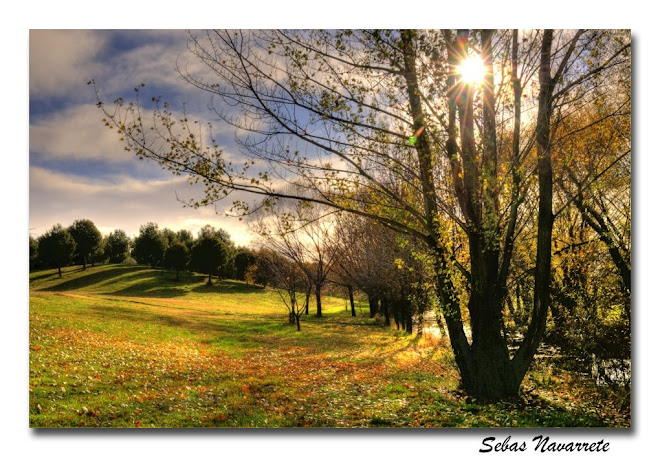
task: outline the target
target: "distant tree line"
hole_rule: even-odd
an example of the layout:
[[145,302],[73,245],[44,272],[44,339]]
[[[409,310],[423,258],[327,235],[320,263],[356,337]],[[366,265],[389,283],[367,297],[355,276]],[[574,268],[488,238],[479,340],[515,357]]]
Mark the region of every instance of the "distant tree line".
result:
[[248,249],[235,246],[226,230],[205,225],[195,238],[189,230],[174,231],[167,228],[159,229],[158,224],[149,222],[141,226],[139,233],[135,238],[131,238],[122,229],[117,229],[104,237],[90,219],[75,220],[72,225],[66,228],[58,224],[36,239],[30,234],[29,241],[29,265],[31,271],[46,268],[57,268],[59,276],[63,276],[61,268],[72,265],[81,265],[84,270],[88,264],[114,263],[140,264],[174,271],[178,280],[182,271],[190,271],[202,273],[208,276],[207,284],[212,284],[212,276],[231,279],[244,280],[248,268],[255,260],[254,254]]

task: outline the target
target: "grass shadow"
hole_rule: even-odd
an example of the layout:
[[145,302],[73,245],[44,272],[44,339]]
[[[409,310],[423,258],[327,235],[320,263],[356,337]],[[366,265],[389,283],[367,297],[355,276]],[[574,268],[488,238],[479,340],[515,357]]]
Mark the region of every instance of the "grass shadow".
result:
[[[136,266],[118,266],[115,268],[106,268],[99,271],[93,272],[83,275],[78,276],[49,287],[37,287],[36,289],[41,291],[54,292],[70,291],[96,285],[109,280],[122,281],[126,274],[135,272],[144,269],[144,267]],[[36,281],[40,278],[45,278],[47,275],[40,275],[37,277],[31,277],[30,282]],[[65,273],[69,274],[82,272],[82,268],[75,270],[70,270]],[[90,271],[91,268],[86,270]]]
[[[191,289],[194,292],[203,294],[204,293],[242,294],[264,293],[264,288],[255,285],[251,285],[240,282],[224,280],[216,280],[210,285],[208,285],[205,279],[205,282]],[[200,278],[198,275],[196,283]]]

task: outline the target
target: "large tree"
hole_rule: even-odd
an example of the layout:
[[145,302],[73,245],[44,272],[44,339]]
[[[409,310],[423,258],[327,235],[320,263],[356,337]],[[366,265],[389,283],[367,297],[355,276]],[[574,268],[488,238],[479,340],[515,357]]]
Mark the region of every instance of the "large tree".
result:
[[68,265],[71,261],[74,255],[76,248],[76,242],[68,230],[63,228],[59,223],[50,230],[37,239],[38,247],[38,254],[39,258],[44,264],[57,267],[59,277],[62,278],[62,273],[61,268]]
[[140,227],[139,235],[135,238],[135,245],[133,251],[133,256],[138,263],[149,265],[154,268],[162,262],[164,254],[168,245],[167,239],[159,229],[156,223],[150,222]]
[[219,269],[226,264],[229,252],[227,244],[229,240],[229,236],[226,231],[220,229],[216,229],[209,225],[207,225],[201,228],[191,251],[191,263],[194,269],[208,275],[207,285],[212,286],[212,274],[219,274]]
[[87,219],[81,219],[73,222],[73,223],[68,230],[73,237],[76,243],[76,255],[82,263],[84,269],[86,269],[86,265],[91,259],[94,254],[102,245],[102,236],[100,232],[92,221]]
[[129,256],[130,246],[130,239],[123,230],[117,229],[108,235],[105,246],[106,254],[109,258],[110,262],[115,263],[121,263]]
[[191,258],[190,252],[186,246],[186,245],[179,241],[175,241],[171,244],[170,244],[165,252],[163,261],[165,268],[171,269],[176,272],[176,279],[179,280],[180,276],[180,272],[186,270]]
[[[480,399],[493,400],[516,394],[544,334],[549,304],[555,189],[554,134],[584,101],[606,97],[600,89],[629,66],[630,33],[614,31],[433,31],[400,30],[316,31],[214,31],[190,37],[189,50],[205,69],[191,74],[182,65],[181,74],[190,84],[212,94],[212,108],[221,119],[237,128],[239,145],[248,158],[239,165],[229,161],[215,141],[155,97],[155,125],[145,125],[140,100],[127,104],[119,99],[114,110],[104,107],[106,118],[139,157],[154,160],[175,173],[188,173],[192,182],[204,181],[206,194],[197,204],[212,204],[237,190],[263,195],[266,208],[282,197],[313,202],[367,217],[424,243],[432,258],[436,288],[464,389]],[[512,355],[501,322],[514,258],[520,261],[520,239],[535,239],[529,267],[533,272],[533,304],[525,338]],[[466,69],[476,56],[485,76],[477,77]],[[245,213],[251,209],[245,202],[237,201],[234,208]],[[469,318],[464,322],[460,307],[467,306]],[[466,282],[466,292],[457,289]]]
[[236,253],[234,257],[234,267],[235,279],[243,281],[246,280],[246,273],[249,267],[255,263],[255,257],[254,253],[250,250],[245,248],[239,248]]

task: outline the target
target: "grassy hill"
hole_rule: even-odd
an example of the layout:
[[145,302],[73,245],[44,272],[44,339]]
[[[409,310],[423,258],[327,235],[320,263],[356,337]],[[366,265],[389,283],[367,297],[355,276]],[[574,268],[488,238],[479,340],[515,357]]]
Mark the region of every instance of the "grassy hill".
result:
[[59,280],[56,270],[33,272],[30,276],[30,427],[432,427],[587,426],[620,425],[610,410],[596,403],[598,399],[593,387],[567,374],[539,365],[523,386],[527,393],[519,400],[491,405],[473,404],[458,391],[458,377],[448,343],[442,339],[408,335],[385,327],[364,314],[352,319],[343,299],[324,297],[324,318],[303,317],[301,333],[287,323],[286,309],[275,292],[233,281],[221,281],[208,288],[204,276],[189,274],[176,281],[173,273],[139,266],[106,265],[83,269],[68,267]]

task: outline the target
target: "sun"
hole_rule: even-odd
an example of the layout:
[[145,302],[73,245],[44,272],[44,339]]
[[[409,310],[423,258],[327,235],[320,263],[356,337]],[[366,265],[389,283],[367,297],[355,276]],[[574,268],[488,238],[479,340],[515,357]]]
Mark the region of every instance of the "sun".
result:
[[472,56],[468,57],[460,63],[457,69],[462,81],[467,84],[471,84],[478,85],[482,83],[485,77],[486,71],[483,60],[478,56]]

